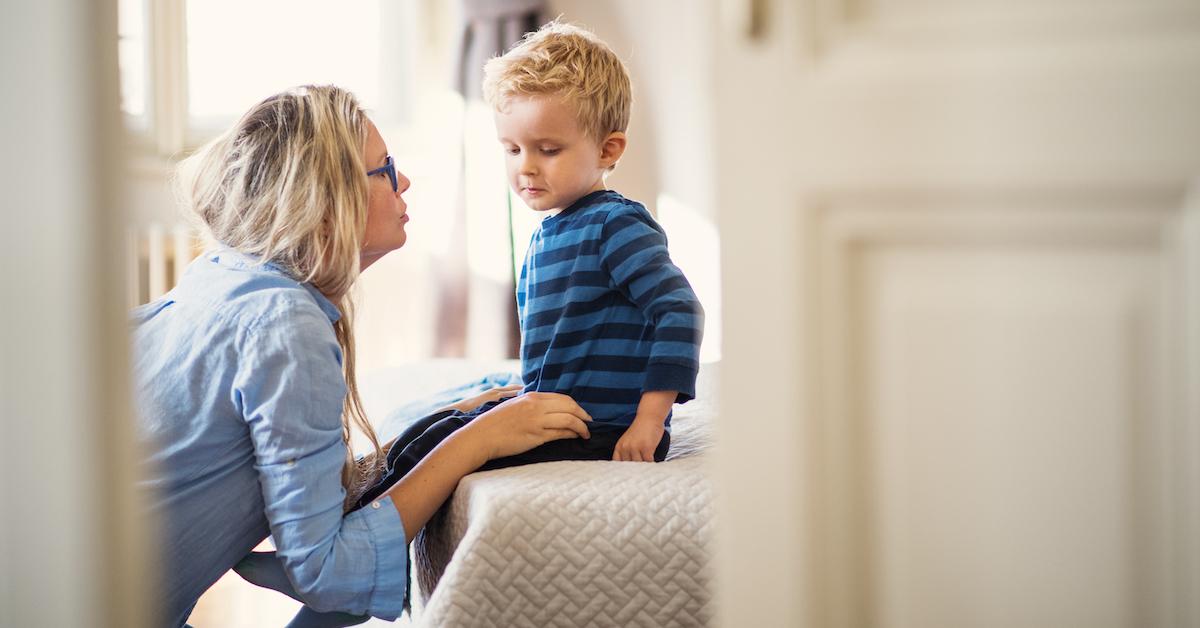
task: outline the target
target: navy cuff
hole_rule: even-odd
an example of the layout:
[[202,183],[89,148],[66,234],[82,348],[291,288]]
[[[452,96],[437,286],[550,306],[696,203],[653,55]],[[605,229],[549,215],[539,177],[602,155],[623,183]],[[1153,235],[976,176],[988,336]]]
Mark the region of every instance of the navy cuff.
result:
[[698,372],[697,367],[660,362],[651,362],[647,367],[644,391],[648,392],[652,391],[673,390],[679,392],[674,403],[683,403],[695,398],[695,384]]

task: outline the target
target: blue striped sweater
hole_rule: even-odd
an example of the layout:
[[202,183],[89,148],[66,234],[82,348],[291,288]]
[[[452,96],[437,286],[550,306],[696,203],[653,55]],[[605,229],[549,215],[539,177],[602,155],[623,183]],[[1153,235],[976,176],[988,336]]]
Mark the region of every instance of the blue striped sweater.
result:
[[678,404],[694,398],[704,312],[686,277],[669,259],[665,233],[643,206],[607,189],[586,195],[558,214],[544,219],[532,237],[517,286],[517,304],[522,333],[521,360],[525,390],[558,392],[572,396],[595,420],[628,425],[633,421],[643,391],[676,390]]

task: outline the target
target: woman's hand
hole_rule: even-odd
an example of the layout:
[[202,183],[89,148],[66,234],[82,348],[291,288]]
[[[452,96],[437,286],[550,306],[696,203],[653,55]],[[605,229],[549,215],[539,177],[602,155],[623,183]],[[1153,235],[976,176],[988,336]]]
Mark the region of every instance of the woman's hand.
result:
[[520,394],[524,387],[523,384],[515,384],[506,386],[494,388],[476,396],[467,398],[443,408],[443,410],[450,409],[456,410],[460,412],[468,412],[485,404],[486,403],[516,396]]
[[530,392],[508,400],[479,416],[444,440],[388,492],[405,528],[406,539],[411,540],[455,488],[462,477],[474,471],[491,459],[521,453],[551,440],[590,436],[586,423],[592,418],[568,396],[555,393]]
[[591,417],[569,396],[557,393],[530,392],[505,401],[481,415],[460,431],[470,430],[484,449],[488,460],[518,454],[550,441],[567,438],[591,438],[586,422],[591,421]]

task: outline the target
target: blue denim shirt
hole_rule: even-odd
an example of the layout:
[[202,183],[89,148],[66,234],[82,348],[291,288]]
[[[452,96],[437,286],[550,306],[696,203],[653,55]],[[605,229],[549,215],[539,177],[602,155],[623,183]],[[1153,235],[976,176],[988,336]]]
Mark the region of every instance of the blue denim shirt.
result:
[[139,433],[145,457],[141,483],[150,512],[162,525],[159,590],[164,624],[183,625],[200,595],[270,533],[289,578],[309,607],[395,619],[401,612],[407,580],[407,546],[402,523],[389,497],[343,517],[344,490],[339,476],[346,456],[341,417],[346,388],[332,323],[340,316],[336,307],[313,287],[296,282],[279,269],[228,250],[218,250],[193,262],[177,287],[163,297],[132,311],[135,396],[139,406]]

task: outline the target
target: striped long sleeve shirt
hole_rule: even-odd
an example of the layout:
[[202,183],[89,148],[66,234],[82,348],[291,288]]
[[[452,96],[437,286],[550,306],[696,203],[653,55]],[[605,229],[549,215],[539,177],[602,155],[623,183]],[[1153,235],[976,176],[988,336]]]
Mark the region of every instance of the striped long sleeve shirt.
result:
[[517,286],[517,302],[522,334],[521,358],[525,391],[558,392],[572,396],[596,421],[631,424],[643,391],[678,390],[678,404],[694,398],[703,323],[703,309],[683,273],[670,261],[665,233],[643,206],[607,189],[588,194],[557,215],[544,219],[533,235]]

